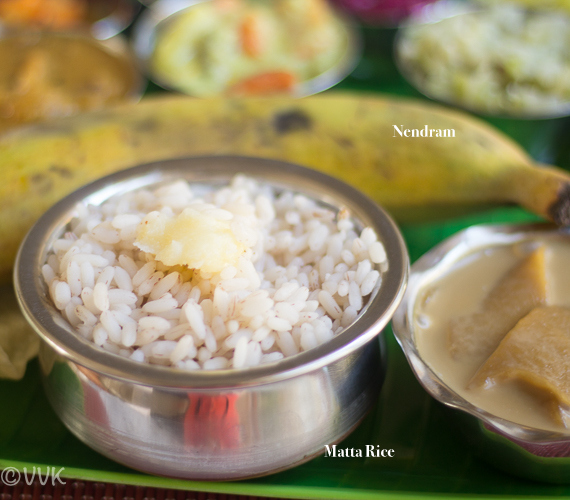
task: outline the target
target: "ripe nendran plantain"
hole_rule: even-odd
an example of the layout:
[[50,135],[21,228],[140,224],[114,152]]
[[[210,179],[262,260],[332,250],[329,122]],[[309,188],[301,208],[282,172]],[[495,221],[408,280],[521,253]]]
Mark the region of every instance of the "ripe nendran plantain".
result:
[[[340,178],[361,189],[402,220],[477,206],[504,203],[517,203],[558,224],[570,223],[570,176],[557,168],[536,165],[519,146],[487,124],[466,114],[431,104],[373,96],[358,96],[347,93],[328,93],[298,100],[275,98],[240,100],[215,99],[202,100],[179,96],[161,96],[148,98],[137,104],[125,104],[111,109],[15,130],[0,138],[0,280],[9,278],[14,256],[25,233],[46,209],[70,192],[96,178],[133,165],[174,157],[208,154],[238,154],[282,159],[312,167]],[[411,129],[453,129],[456,137],[402,137],[394,133],[394,125]]]

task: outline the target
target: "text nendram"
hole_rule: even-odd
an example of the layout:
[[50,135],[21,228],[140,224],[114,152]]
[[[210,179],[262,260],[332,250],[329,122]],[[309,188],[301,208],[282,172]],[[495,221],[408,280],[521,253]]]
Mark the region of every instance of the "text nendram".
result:
[[401,137],[412,138],[417,137],[450,138],[455,138],[455,129],[435,129],[429,128],[427,124],[421,129],[409,129],[404,127],[404,125],[393,125],[394,132],[392,137]]

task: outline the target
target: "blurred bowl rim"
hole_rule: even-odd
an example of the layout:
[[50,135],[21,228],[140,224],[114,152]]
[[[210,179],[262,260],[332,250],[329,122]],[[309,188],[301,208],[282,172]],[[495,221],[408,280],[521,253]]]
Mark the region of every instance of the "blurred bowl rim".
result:
[[[81,33],[90,35],[99,40],[105,40],[121,33],[131,24],[142,7],[141,3],[134,0],[115,0],[115,8],[108,12],[105,16],[90,20],[80,27],[75,27],[64,29],[45,28],[32,26],[20,25],[11,25],[5,22],[0,19],[0,32],[5,29],[9,30],[14,29],[37,31],[44,31],[58,33]],[[85,0],[88,7],[93,3],[98,3],[100,0]]]
[[[481,3],[477,3],[476,0],[439,0],[416,11],[401,24],[396,33],[393,48],[393,57],[397,70],[410,85],[423,96],[433,101],[487,118],[530,121],[535,120],[546,120],[566,117],[570,115],[570,101],[557,112],[541,112],[529,113],[523,111],[519,113],[501,110],[496,112],[475,107],[449,97],[438,95],[429,91],[418,77],[412,66],[404,60],[401,54],[401,47],[407,35],[407,28],[428,24],[436,24],[444,20],[454,17],[473,14],[484,10],[489,7]],[[525,8],[521,4],[519,8]]]
[[[162,88],[196,97],[201,97],[186,92],[155,74],[150,65],[150,60],[155,46],[157,29],[162,25],[173,21],[177,15],[190,8],[211,0],[154,0],[133,25],[131,41],[133,51],[149,79]],[[356,25],[349,16],[345,15],[331,5],[330,7],[343,26],[347,37],[347,48],[340,59],[336,64],[322,73],[308,80],[299,83],[292,94],[284,94],[293,97],[306,97],[327,90],[343,80],[354,70],[360,60],[363,48],[362,37]]]
[[[320,369],[350,354],[380,334],[391,318],[402,298],[406,287],[409,265],[407,250],[402,235],[391,217],[373,201],[356,189],[324,173],[284,161],[240,156],[198,156],[172,159],[137,166],[109,175],[78,189],[51,207],[34,225],[21,244],[14,268],[14,283],[17,299],[24,315],[37,333],[60,355],[89,369],[117,379],[148,385],[166,387],[221,388],[244,387],[271,383],[288,379]],[[277,188],[290,189],[316,198],[321,202],[337,208],[347,204],[353,217],[363,223],[373,225],[385,247],[390,267],[383,275],[380,289],[376,288],[356,320],[343,331],[324,344],[276,362],[240,370],[231,369],[188,372],[169,367],[139,363],[105,351],[75,333],[48,299],[40,270],[47,254],[47,248],[62,232],[71,219],[76,204],[83,201],[98,205],[113,195],[162,182],[183,178],[191,182],[207,184],[227,183],[238,172],[269,183]]]
[[143,97],[147,87],[147,82],[139,62],[134,53],[127,39],[120,33],[109,38],[97,40],[101,46],[110,54],[118,58],[122,59],[130,65],[133,75],[133,84],[131,90],[127,93],[125,97],[129,97],[138,101]]
[[511,442],[518,446],[512,439],[528,443],[543,444],[570,440],[570,430],[566,433],[534,428],[513,422],[495,415],[471,403],[451,389],[423,359],[415,343],[413,321],[416,300],[431,283],[452,270],[463,259],[487,248],[511,245],[527,241],[542,240],[546,238],[570,240],[570,228],[561,228],[549,223],[535,223],[533,224],[484,224],[471,226],[449,237],[426,253],[412,265],[405,294],[392,319],[393,332],[415,376],[424,389],[435,399],[444,405],[471,415],[492,429],[498,431]]
[[90,31],[93,36],[100,40],[106,40],[121,33],[130,26],[142,8],[142,4],[134,0],[117,0],[117,7],[106,16],[96,20],[90,25]]

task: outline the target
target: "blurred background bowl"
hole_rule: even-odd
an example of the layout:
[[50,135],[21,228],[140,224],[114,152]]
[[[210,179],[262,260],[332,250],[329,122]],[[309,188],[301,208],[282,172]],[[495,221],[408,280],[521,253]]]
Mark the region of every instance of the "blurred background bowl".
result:
[[[378,336],[389,321],[405,290],[408,268],[407,251],[399,230],[384,211],[355,189],[322,173],[280,161],[240,157],[201,157],[166,161],[137,167],[108,176],[73,193],[50,209],[32,229],[21,246],[15,269],[15,288],[20,305],[27,319],[42,339],[40,354],[43,382],[49,401],[66,426],[81,440],[104,455],[131,467],[150,473],[191,479],[224,480],[263,475],[294,466],[324,452],[326,444],[336,443],[354,429],[376,401],[384,376],[385,362]],[[356,320],[341,333],[318,347],[274,363],[241,370],[188,372],[156,365],[138,363],[100,349],[77,334],[50,302],[40,269],[52,244],[66,229],[78,202],[99,205],[113,195],[182,178],[197,184],[224,185],[238,172],[280,188],[303,193],[330,207],[347,206],[355,220],[374,229],[385,246],[390,268],[382,275],[382,286],[374,292]]]
[[452,0],[441,0],[415,11],[403,23],[396,37],[394,47],[394,59],[401,74],[417,90],[428,98],[484,116],[525,120],[558,118],[570,114],[570,85],[566,84],[570,70],[570,57],[564,47],[570,42],[570,18],[565,10],[541,9],[538,3],[531,8],[520,4],[495,2],[491,0],[476,2]]
[[[175,24],[192,9],[199,8],[210,0],[155,0],[142,14],[134,25],[132,36],[132,43],[134,51],[152,81],[163,88],[201,97],[206,97],[199,92],[189,90],[192,86],[190,79],[180,79],[177,71],[175,77],[158,70],[152,61],[157,47],[161,42],[161,34],[171,32]],[[356,26],[347,18],[331,9],[332,17],[340,27],[342,49],[336,61],[316,76],[296,82],[292,88],[279,91],[273,93],[282,93],[296,97],[302,97],[317,93],[332,87],[346,77],[356,66],[360,58],[362,48],[360,34]],[[190,45],[184,48],[188,54],[187,61],[192,58],[195,51]],[[229,89],[225,86],[219,93],[226,94]],[[266,9],[274,9],[275,5],[267,4]],[[203,43],[197,38],[196,44]],[[279,53],[275,59],[279,59]],[[229,69],[224,68],[224,72]]]
[[146,84],[125,40],[120,36],[101,41],[79,33],[65,33],[45,31],[3,30],[3,35],[0,39],[0,58],[2,62],[0,69],[0,131],[24,124],[48,121],[53,118],[75,115],[81,112],[95,110],[129,100],[138,100],[142,95]]

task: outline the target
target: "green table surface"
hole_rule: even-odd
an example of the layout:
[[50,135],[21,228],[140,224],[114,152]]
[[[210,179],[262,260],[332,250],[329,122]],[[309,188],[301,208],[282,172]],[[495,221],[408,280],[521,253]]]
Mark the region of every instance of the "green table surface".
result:
[[[253,480],[222,483],[193,482],[149,476],[112,462],[81,443],[65,429],[51,409],[42,391],[37,362],[32,360],[23,381],[0,381],[0,468],[13,467],[19,469],[43,466],[65,467],[62,477],[88,479],[99,481],[236,494],[301,498],[424,498],[432,496],[450,498],[467,495],[489,498],[570,496],[570,486],[560,486],[522,480],[497,471],[475,455],[451,426],[444,411],[418,384],[389,328],[385,332],[388,349],[388,372],[378,403],[358,428],[338,447],[363,448],[366,444],[395,449],[396,458],[333,458],[321,456],[303,465],[281,473]],[[362,60],[352,75],[333,89],[375,92],[422,98],[420,94],[408,85],[397,72],[392,59],[393,30],[368,28],[364,30],[365,49]],[[488,119],[491,123],[515,139],[538,161],[570,167],[570,122],[566,119],[531,121]],[[444,238],[463,228],[476,223],[529,221],[537,218],[517,207],[503,207],[433,222],[402,227],[413,261]],[[147,92],[159,92],[151,84]]]

